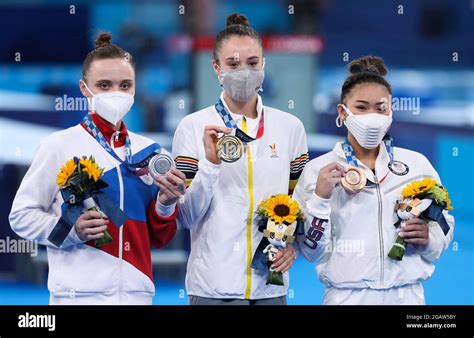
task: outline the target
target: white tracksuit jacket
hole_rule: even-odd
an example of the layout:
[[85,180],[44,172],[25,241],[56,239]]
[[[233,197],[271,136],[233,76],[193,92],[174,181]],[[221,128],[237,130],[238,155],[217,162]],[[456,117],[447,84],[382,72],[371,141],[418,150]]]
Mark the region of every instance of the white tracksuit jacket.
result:
[[353,289],[368,289],[379,290],[414,284],[427,280],[432,274],[435,268],[433,263],[446,250],[453,238],[454,218],[444,210],[444,214],[450,228],[446,237],[437,222],[429,222],[429,245],[423,250],[408,244],[402,261],[393,260],[387,256],[397,237],[397,229],[393,226],[397,219],[394,209],[396,201],[402,190],[409,183],[429,176],[440,182],[439,176],[426,157],[419,153],[401,148],[394,147],[394,160],[404,162],[409,168],[408,174],[398,175],[388,170],[389,156],[383,144],[376,160],[375,170],[377,178],[369,168],[359,161],[359,166],[364,169],[368,179],[373,182],[380,180],[388,173],[387,177],[379,184],[372,187],[367,187],[357,194],[348,194],[339,184],[335,189],[330,199],[322,199],[314,193],[319,170],[333,161],[348,166],[340,141],[332,151],[310,161],[304,170],[294,192],[293,196],[304,210],[306,216],[305,227],[305,234],[297,237],[298,250],[310,261],[317,261],[316,269],[320,279],[328,288]]
[[206,160],[203,142],[204,127],[208,125],[225,126],[213,105],[209,107],[185,117],[180,123],[175,133],[172,150],[178,169],[184,171],[190,184],[185,195],[184,203],[179,206],[178,223],[191,230],[191,251],[187,268],[186,287],[189,295],[223,299],[258,299],[278,297],[286,295],[288,283],[288,273],[284,274],[285,286],[266,285],[266,272],[260,272],[251,268],[251,260],[256,249],[262,238],[262,234],[257,227],[256,208],[261,201],[275,194],[287,194],[294,186],[308,158],[305,131],[301,122],[295,117],[279,110],[264,106],[259,96],[257,108],[258,115],[257,119],[244,119],[241,115],[230,113],[240,128],[252,136],[256,136],[259,120],[264,109],[264,132],[263,137],[251,143],[242,158],[235,162],[215,165]]
[[[153,280],[150,250],[150,244],[159,247],[167,243],[176,232],[176,213],[164,218],[157,213],[156,201],[158,187],[133,175],[119,162],[106,152],[81,124],[53,133],[43,140],[16,194],[10,215],[10,226],[20,236],[47,246],[49,267],[48,288],[51,294],[50,304],[151,304],[155,289]],[[98,248],[91,241],[85,243],[79,239],[73,226],[63,245],[59,249],[47,240],[49,235],[61,216],[61,210],[65,205],[56,182],[56,176],[63,164],[70,158],[94,155],[98,165],[104,169],[103,179],[109,186],[103,190],[114,203],[125,211],[128,218],[120,228],[110,222],[107,227],[114,241]],[[124,158],[124,140],[127,132],[130,138],[133,162],[139,162],[152,155],[159,147],[154,141],[126,130],[124,123],[121,131],[117,132],[96,114],[91,114],[92,119],[120,157]]]

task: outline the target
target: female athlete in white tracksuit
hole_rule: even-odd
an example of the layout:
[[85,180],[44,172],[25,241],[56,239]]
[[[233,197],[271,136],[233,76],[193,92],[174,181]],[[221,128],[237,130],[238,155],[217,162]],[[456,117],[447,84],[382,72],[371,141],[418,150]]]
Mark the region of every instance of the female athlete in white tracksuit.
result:
[[[178,126],[174,137],[172,151],[178,168],[186,174],[189,185],[178,213],[178,219],[183,226],[191,230],[191,251],[188,263],[186,285],[191,304],[286,304],[286,294],[288,286],[288,270],[296,257],[292,246],[280,251],[274,262],[275,269],[284,272],[285,286],[266,284],[267,271],[252,268],[252,258],[262,238],[262,234],[258,229],[255,211],[261,201],[275,194],[287,194],[294,186],[308,158],[304,127],[297,118],[289,114],[263,105],[261,97],[257,93],[263,82],[263,54],[260,37],[249,25],[245,17],[234,14],[227,19],[227,26],[217,37],[213,63],[215,71],[223,87],[223,92],[217,104],[185,117]],[[232,126],[254,139],[246,143],[244,155],[234,163],[221,162],[216,155],[217,133],[230,133],[231,120]]]
[[[384,77],[386,70],[382,59],[375,57],[366,57],[351,62],[350,69],[351,75],[347,78],[342,88],[341,99],[338,105],[338,126],[343,120],[348,129],[347,141],[337,143],[332,151],[310,161],[304,170],[295,190],[294,197],[304,209],[306,217],[305,234],[297,237],[298,248],[309,261],[317,261],[317,274],[326,287],[323,304],[425,304],[422,282],[428,279],[434,271],[434,263],[448,247],[453,237],[454,218],[447,211],[443,212],[449,228],[446,234],[436,222],[425,223],[420,217],[408,220],[399,233],[408,244],[402,261],[393,260],[387,256],[398,234],[394,224],[397,220],[394,208],[402,189],[409,183],[427,177],[433,178],[440,183],[438,175],[430,163],[422,154],[393,146],[393,140],[386,133],[392,121],[392,113],[389,105],[391,89]],[[359,193],[348,193],[340,184],[349,164],[358,166],[365,174],[368,180],[366,185]]]
[[[92,109],[81,124],[51,134],[42,142],[13,202],[10,218],[10,226],[20,236],[47,246],[49,267],[48,286],[51,295],[49,304],[151,304],[155,289],[153,281],[150,243],[159,248],[168,243],[176,232],[176,203],[179,193],[179,183],[184,188],[184,174],[174,169],[166,177],[154,182],[144,169],[152,156],[161,151],[160,146],[152,140],[128,131],[122,119],[132,106],[135,89],[135,71],[130,55],[117,46],[110,43],[110,35],[102,32],[96,42],[96,48],[90,52],[84,61],[82,78],[80,82],[81,92],[90,100]],[[113,224],[112,219],[104,219],[102,214],[96,211],[83,212],[71,228],[66,227],[60,240],[53,236],[53,229],[57,229],[67,206],[56,183],[56,175],[65,162],[73,158],[94,155],[97,164],[104,169],[102,180],[109,185],[102,191],[114,204],[111,213],[119,208],[125,212],[126,220],[121,224]],[[95,245],[95,240],[102,238],[106,229],[110,234],[113,242],[100,246]]]

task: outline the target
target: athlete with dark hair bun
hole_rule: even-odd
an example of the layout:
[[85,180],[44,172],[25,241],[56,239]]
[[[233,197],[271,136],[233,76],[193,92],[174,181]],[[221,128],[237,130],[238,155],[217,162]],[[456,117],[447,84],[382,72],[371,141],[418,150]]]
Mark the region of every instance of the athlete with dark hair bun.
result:
[[[394,141],[387,132],[392,122],[391,97],[391,87],[385,78],[387,68],[380,57],[367,56],[350,62],[349,74],[342,87],[336,122],[338,127],[347,126],[347,140],[336,144],[333,150],[309,162],[304,170],[295,190],[294,197],[303,207],[306,216],[305,234],[297,237],[298,248],[309,261],[317,261],[317,271],[320,279],[326,286],[323,304],[425,304],[422,282],[430,278],[434,270],[434,263],[448,247],[453,237],[454,219],[446,210],[434,221],[427,222],[416,213],[407,221],[398,222],[395,207],[404,187],[409,183],[428,178],[433,183],[441,184],[437,173],[426,157],[419,153],[394,146]],[[388,255],[399,233],[406,243],[406,249],[402,260],[394,259]]]

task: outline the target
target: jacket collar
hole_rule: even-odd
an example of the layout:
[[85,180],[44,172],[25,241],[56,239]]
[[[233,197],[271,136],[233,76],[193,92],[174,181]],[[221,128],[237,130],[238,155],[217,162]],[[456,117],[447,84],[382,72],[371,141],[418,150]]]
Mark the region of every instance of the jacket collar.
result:
[[[125,145],[126,136],[128,135],[128,131],[124,122],[122,120],[120,131],[115,130],[114,126],[105,120],[95,113],[91,113],[90,116],[93,122],[103,135],[107,141],[108,144],[112,146],[111,141],[113,137],[113,148],[121,147]],[[82,122],[81,125],[85,128]]]
[[[379,146],[380,148],[376,161],[375,166],[375,172],[379,180],[386,176],[389,171],[388,165],[390,161],[390,157],[385,146],[383,140]],[[348,166],[349,164],[346,159],[345,154],[342,146],[344,141],[339,141],[341,142],[337,142],[333,149],[334,152],[337,156],[339,158]],[[358,166],[363,169],[368,177],[374,177],[374,174],[370,168],[365,165],[365,164],[358,160]]]
[[[228,106],[224,99],[223,91],[220,96],[220,98],[225,108],[230,114],[233,119],[237,122],[239,120],[243,118],[243,115],[239,114],[235,114],[237,113],[231,111]],[[257,94],[257,107],[256,105],[257,116],[256,121],[259,121],[262,114],[263,106],[262,100],[261,96]]]

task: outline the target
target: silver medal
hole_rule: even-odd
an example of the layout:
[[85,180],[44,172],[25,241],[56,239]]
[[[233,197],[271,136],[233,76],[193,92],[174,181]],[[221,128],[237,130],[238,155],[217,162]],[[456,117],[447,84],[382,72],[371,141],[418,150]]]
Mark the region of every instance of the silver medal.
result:
[[165,154],[156,154],[150,161],[148,165],[149,172],[150,174],[154,179],[159,176],[165,176],[167,172],[171,170],[172,167],[174,167],[174,162],[171,157]]

